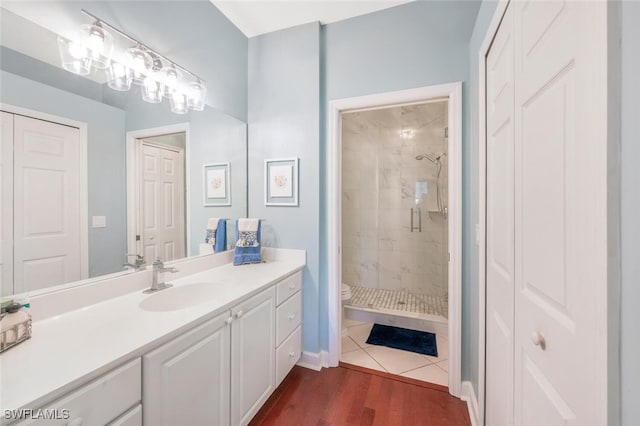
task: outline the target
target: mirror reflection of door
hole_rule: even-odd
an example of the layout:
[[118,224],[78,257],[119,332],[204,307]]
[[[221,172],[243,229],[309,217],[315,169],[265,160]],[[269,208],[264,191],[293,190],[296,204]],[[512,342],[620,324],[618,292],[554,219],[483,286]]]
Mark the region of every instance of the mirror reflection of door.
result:
[[2,156],[0,155],[2,207],[0,218],[2,233],[2,245],[0,253],[0,287],[4,295],[35,291],[47,286],[79,280],[87,277],[87,265],[81,254],[84,238],[82,231],[87,225],[81,210],[86,203],[82,196],[81,181],[87,179],[82,172],[81,162],[85,160],[81,151],[80,130],[75,127],[1,111]]
[[185,203],[185,132],[142,139],[138,139],[138,150],[139,172],[137,186],[139,195],[138,228],[139,232],[138,249],[138,254],[142,254],[149,264],[157,258],[167,261],[186,257]]

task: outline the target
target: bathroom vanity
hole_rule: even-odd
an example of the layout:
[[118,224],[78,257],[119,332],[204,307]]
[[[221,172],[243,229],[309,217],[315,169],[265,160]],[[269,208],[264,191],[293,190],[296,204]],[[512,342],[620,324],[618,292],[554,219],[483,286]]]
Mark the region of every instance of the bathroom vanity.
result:
[[[32,339],[0,355],[2,424],[108,425],[246,425],[253,417],[299,359],[302,351],[302,270],[305,264],[305,252],[297,250],[265,249],[265,264],[231,266],[231,252],[193,258],[171,264],[181,272],[165,277],[174,287],[150,295],[141,293],[150,283],[151,271],[143,271],[54,292],[32,299],[34,320]],[[15,420],[22,409],[22,419]]]

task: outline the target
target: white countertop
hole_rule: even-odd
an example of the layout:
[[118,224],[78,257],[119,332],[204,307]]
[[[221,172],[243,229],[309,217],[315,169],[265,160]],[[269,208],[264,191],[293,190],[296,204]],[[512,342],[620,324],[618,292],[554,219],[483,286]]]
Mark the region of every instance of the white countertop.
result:
[[206,300],[193,306],[175,311],[149,312],[140,308],[139,303],[153,295],[144,294],[139,290],[95,304],[33,323],[31,339],[0,355],[0,409],[38,408],[113,368],[142,354],[189,329],[193,324],[214,317],[286,276],[303,268],[305,264],[304,256],[285,256],[261,264],[237,266],[228,264],[174,280],[166,277],[168,282],[178,286],[194,283],[209,283],[216,288],[214,301]]

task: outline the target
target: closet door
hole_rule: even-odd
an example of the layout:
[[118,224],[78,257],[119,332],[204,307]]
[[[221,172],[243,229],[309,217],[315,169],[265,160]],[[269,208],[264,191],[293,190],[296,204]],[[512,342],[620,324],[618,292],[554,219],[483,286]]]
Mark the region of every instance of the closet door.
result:
[[529,1],[511,3],[514,13],[515,77],[515,285],[515,425],[607,425],[607,374],[606,295],[607,287],[606,260],[607,166],[606,2]]
[[511,5],[505,13],[498,32],[487,57],[486,67],[487,119],[487,158],[486,229],[487,240],[486,251],[486,403],[486,425],[500,426],[513,424],[514,342],[514,144],[514,132],[513,17]]
[[80,225],[79,129],[32,118],[16,115],[14,121],[14,283],[16,293],[36,290],[41,288],[81,279]]
[[13,127],[14,115],[0,111],[0,139],[1,143],[0,152],[0,198],[1,202],[0,219],[0,296],[4,296],[14,294],[13,289]]

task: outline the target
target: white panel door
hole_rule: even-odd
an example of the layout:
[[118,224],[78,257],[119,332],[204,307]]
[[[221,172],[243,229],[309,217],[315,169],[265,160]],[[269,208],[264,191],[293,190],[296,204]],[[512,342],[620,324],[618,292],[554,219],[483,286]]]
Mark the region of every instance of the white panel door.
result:
[[184,157],[183,152],[144,143],[141,148],[140,162],[140,168],[142,175],[140,193],[141,198],[140,225],[144,257],[152,261],[158,257],[166,261],[185,257],[185,250],[184,197]]
[[606,62],[606,2],[529,1],[514,2],[515,86],[515,247],[515,424],[520,425],[603,425],[607,423],[606,336],[606,208]]
[[14,122],[14,284],[16,294],[81,279],[80,202],[80,181],[79,166],[80,162],[79,129],[23,116],[15,115]]
[[275,389],[275,288],[273,287],[244,302],[232,309],[233,318],[231,339],[232,343],[231,398],[231,425],[247,425]]
[[231,315],[227,312],[143,356],[143,421],[145,425],[156,426],[193,425],[193,426],[228,425],[230,420],[229,414],[230,406],[229,396],[230,382],[230,327],[227,321]]
[[13,287],[13,177],[13,137],[14,115],[0,111],[0,139],[1,143],[0,154],[0,198],[1,202],[0,219],[0,296],[5,296],[14,294]]
[[486,425],[500,426],[513,424],[514,342],[514,148],[514,92],[513,69],[513,14],[510,6],[504,16],[498,33],[487,56],[486,69],[487,117],[487,153],[486,233],[487,239],[486,256]]

